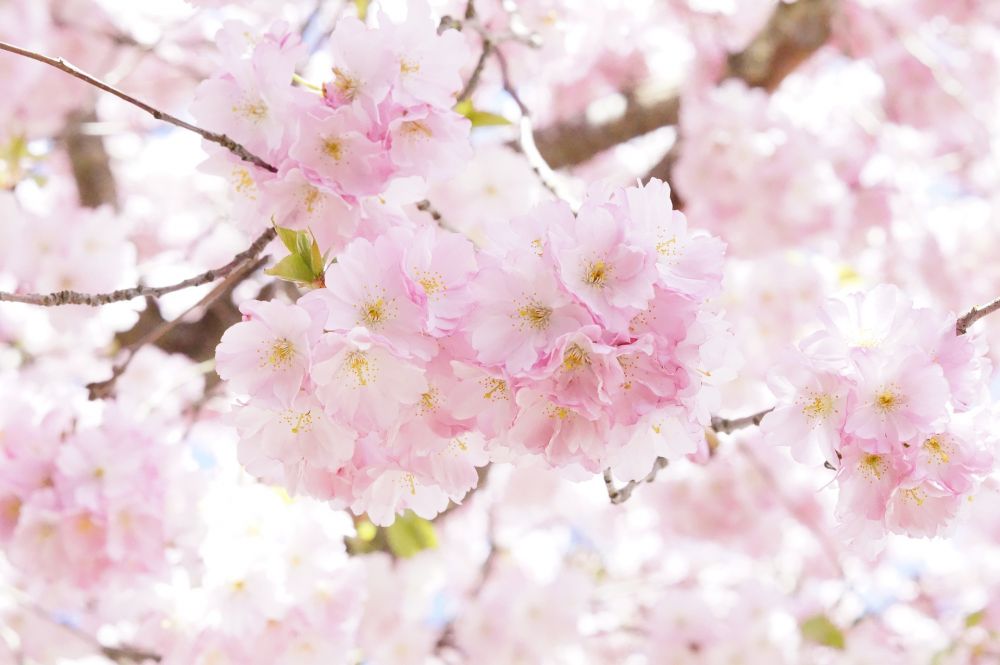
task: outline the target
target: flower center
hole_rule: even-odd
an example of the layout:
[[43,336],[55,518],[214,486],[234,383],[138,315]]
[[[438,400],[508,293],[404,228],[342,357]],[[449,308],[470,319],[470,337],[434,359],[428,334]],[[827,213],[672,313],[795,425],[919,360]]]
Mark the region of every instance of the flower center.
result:
[[948,464],[950,460],[950,456],[948,452],[950,448],[947,443],[943,442],[939,436],[933,436],[924,442],[923,447],[939,464]]
[[903,404],[904,400],[897,390],[892,387],[887,387],[882,390],[875,396],[874,403],[875,407],[884,414],[889,413],[895,410]]
[[876,454],[865,454],[859,461],[859,470],[861,474],[867,477],[869,481],[880,480],[886,471],[887,464],[883,456]]
[[590,360],[589,355],[579,344],[573,343],[564,351],[563,357],[562,366],[565,371],[574,371],[590,364]]
[[352,351],[347,356],[344,365],[347,369],[353,375],[357,385],[362,387],[367,385],[373,380],[375,367],[370,362],[366,353],[362,351]]
[[292,342],[285,338],[280,338],[273,341],[271,346],[267,352],[262,365],[269,365],[272,369],[279,370],[287,369],[291,364],[295,355],[295,348]]
[[283,414],[282,421],[289,425],[291,433],[295,435],[302,433],[306,433],[310,431],[313,423],[313,418],[310,411],[300,412],[296,412],[289,410]]
[[601,259],[590,264],[585,272],[583,282],[597,288],[601,288],[605,286],[609,278],[611,271],[611,266]]
[[526,321],[530,327],[536,330],[544,330],[549,326],[553,310],[549,307],[540,304],[536,302],[518,309],[518,314],[522,320]]
[[802,411],[805,416],[810,419],[825,419],[831,415],[835,410],[832,396],[826,393],[820,394],[810,394],[812,399],[803,406]]
[[360,322],[366,325],[373,330],[377,329],[388,320],[389,316],[388,308],[384,298],[379,298],[363,303],[359,309]]
[[506,380],[489,377],[482,380],[485,390],[483,398],[491,401],[504,400],[508,399],[507,393],[508,389]]
[[328,138],[323,140],[321,147],[323,153],[335,161],[339,162],[343,154],[343,147],[342,142],[338,139]]

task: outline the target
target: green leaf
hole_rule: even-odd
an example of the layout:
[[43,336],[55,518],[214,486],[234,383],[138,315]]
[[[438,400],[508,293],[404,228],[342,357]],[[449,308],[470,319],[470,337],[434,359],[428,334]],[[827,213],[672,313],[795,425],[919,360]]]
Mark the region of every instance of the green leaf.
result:
[[289,251],[294,254],[296,253],[297,239],[300,232],[287,228],[275,225],[274,227],[278,236]]
[[265,271],[266,274],[288,281],[299,282],[309,284],[313,283],[317,278],[307,264],[296,254],[291,254],[280,261],[273,267]]
[[323,275],[325,271],[325,261],[315,237],[313,237],[310,254],[310,264],[314,274]]
[[367,12],[369,4],[369,0],[355,0],[355,5],[357,10],[358,18],[362,21],[366,21]]
[[473,127],[511,125],[511,121],[501,115],[482,111],[475,109],[470,99],[466,99],[455,105],[454,110],[471,121]]
[[970,628],[980,624],[985,617],[985,609],[981,609],[968,615],[965,620],[965,626]]
[[437,542],[434,527],[430,522],[419,517],[408,510],[404,515],[397,517],[393,524],[385,529],[386,536],[390,549],[396,556],[404,558],[412,556],[423,550],[437,547]]
[[843,633],[829,618],[822,614],[818,614],[804,620],[800,627],[802,635],[807,640],[830,647],[843,650],[845,647],[845,637]]
[[292,252],[302,258],[306,265],[311,265],[311,240],[310,235],[306,232],[298,232],[296,239],[296,248]]

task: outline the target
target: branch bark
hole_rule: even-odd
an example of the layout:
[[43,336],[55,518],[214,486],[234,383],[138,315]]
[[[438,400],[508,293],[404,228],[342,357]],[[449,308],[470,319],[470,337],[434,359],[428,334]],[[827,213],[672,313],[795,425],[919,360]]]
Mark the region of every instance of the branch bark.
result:
[[41,62],[64,72],[117,97],[139,108],[157,119],[202,136],[204,139],[222,146],[243,160],[272,173],[277,173],[277,168],[252,153],[243,146],[225,135],[203,129],[153,107],[83,71],[61,58],[53,58],[0,40],[0,50],[5,51]]
[[158,297],[176,291],[209,283],[227,276],[248,261],[256,258],[276,235],[274,228],[270,226],[245,250],[237,255],[227,264],[219,268],[213,269],[171,285],[159,287],[146,287],[140,285],[107,293],[91,294],[67,290],[46,294],[19,294],[0,292],[0,302],[18,302],[41,306],[86,305],[95,307],[115,302],[131,300],[140,297]]
[[994,312],[1000,310],[1000,298],[997,299],[986,305],[974,307],[956,321],[956,335],[960,336],[966,334],[969,327],[975,323],[980,319]]
[[[772,91],[797,67],[824,44],[830,36],[832,16],[836,6],[836,0],[798,0],[793,3],[780,2],[765,26],[744,50],[729,56],[724,78],[739,78],[749,85]],[[583,117],[538,131],[536,138],[539,149],[553,168],[561,168],[583,163],[603,151],[662,127],[678,124],[681,104],[679,92],[644,103],[631,101],[622,116],[604,123],[592,124]],[[657,165],[653,170],[663,179],[665,165]]]

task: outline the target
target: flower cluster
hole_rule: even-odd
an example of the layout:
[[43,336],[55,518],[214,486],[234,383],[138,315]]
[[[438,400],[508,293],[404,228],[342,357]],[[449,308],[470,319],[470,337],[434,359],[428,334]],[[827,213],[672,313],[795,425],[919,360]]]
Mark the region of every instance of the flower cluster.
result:
[[492,460],[539,454],[553,467],[572,467],[589,474],[610,466],[626,480],[646,475],[657,456],[674,457],[705,452],[703,430],[717,404],[717,384],[731,378],[735,359],[727,326],[705,302],[720,289],[723,246],[716,238],[688,231],[683,215],[671,209],[667,185],[655,180],[648,185],[590,196],[576,217],[564,203],[547,204],[491,234],[496,244],[478,252],[467,239],[435,228],[396,227],[372,241],[360,237],[349,244],[326,273],[325,284],[292,304],[253,301],[243,304],[244,320],[225,333],[217,351],[217,370],[236,392],[249,396],[236,415],[243,463],[259,477],[369,513],[378,524],[391,521],[395,512],[407,508],[431,517],[477,484],[476,468]]
[[946,525],[994,462],[984,445],[977,419],[990,416],[978,407],[989,402],[986,382],[991,370],[982,344],[970,335],[956,336],[954,316],[942,316],[929,309],[918,308],[896,287],[883,285],[868,292],[830,301],[822,315],[823,329],[801,341],[799,353],[773,375],[772,385],[781,405],[762,422],[762,428],[774,443],[789,445],[798,462],[821,458],[837,470],[836,481],[840,491],[838,514],[854,535],[880,536],[885,530],[919,536],[934,536]]
[[235,221],[256,232],[274,220],[284,227],[313,230],[324,249],[338,248],[364,230],[357,228],[363,215],[369,224],[383,214],[388,203],[410,203],[418,200],[427,180],[447,176],[471,157],[469,121],[451,109],[462,83],[460,69],[470,54],[461,35],[453,30],[438,35],[426,3],[411,2],[405,23],[394,23],[372,13],[373,28],[353,17],[342,17],[331,36],[331,61],[321,85],[302,82],[295,69],[307,56],[300,38],[281,23],[247,48],[249,27],[231,22],[217,36],[224,58],[223,73],[201,84],[193,109],[194,115],[206,128],[225,133],[276,168],[277,174],[258,168],[220,149],[206,168],[228,177],[235,195]]
[[162,445],[120,411],[108,411],[101,426],[85,427],[75,425],[70,415],[53,412],[42,418],[33,418],[32,410],[14,400],[1,422],[3,435],[0,445],[3,462],[0,472],[0,539],[12,563],[46,581],[68,581],[79,588],[90,588],[133,575],[155,572],[164,564],[164,552],[169,539],[166,500],[171,462]]

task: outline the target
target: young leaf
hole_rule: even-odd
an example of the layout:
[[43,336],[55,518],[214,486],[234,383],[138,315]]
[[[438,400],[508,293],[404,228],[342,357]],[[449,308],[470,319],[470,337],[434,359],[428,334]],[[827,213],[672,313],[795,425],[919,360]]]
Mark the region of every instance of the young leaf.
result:
[[801,632],[804,638],[810,641],[823,645],[842,650],[845,648],[845,637],[843,633],[829,618],[822,614],[818,614],[808,618],[801,624]]
[[273,267],[265,271],[266,274],[288,281],[299,282],[309,284],[315,281],[316,277],[299,255],[295,254],[291,254],[280,261]]
[[412,556],[423,550],[437,547],[436,536],[433,525],[428,521],[421,518],[408,510],[404,515],[397,517],[393,524],[385,529],[387,541],[391,550],[396,556],[404,558]]
[[501,115],[482,111],[475,109],[471,101],[467,99],[455,105],[454,110],[470,120],[473,127],[488,126],[499,126],[512,124],[510,120]]
[[296,248],[298,232],[292,229],[287,228],[274,225],[276,231],[278,236],[290,253],[296,253]]

